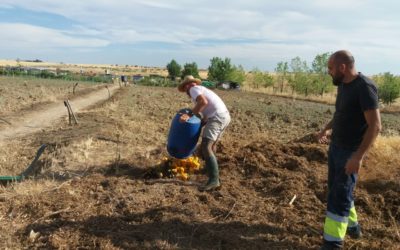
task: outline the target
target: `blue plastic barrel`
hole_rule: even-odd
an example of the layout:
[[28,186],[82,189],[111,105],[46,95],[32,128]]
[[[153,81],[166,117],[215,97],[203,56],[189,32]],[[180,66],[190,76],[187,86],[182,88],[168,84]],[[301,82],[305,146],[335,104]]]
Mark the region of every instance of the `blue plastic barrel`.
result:
[[173,157],[180,159],[186,158],[190,156],[194,153],[201,131],[201,121],[197,116],[193,116],[187,121],[182,124],[179,120],[182,113],[191,113],[190,109],[183,109],[178,112],[173,119],[171,125],[168,137],[167,148],[168,153]]

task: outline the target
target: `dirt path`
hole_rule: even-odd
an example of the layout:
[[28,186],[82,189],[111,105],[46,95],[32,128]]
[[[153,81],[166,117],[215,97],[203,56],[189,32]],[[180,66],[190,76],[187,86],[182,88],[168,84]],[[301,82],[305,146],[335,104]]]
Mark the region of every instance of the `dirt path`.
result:
[[[52,104],[44,107],[39,110],[34,111],[27,114],[22,117],[19,117],[9,121],[12,125],[0,131],[0,141],[17,137],[21,137],[28,134],[33,133],[50,126],[53,122],[62,117],[68,115],[67,110],[63,102],[59,102],[61,103]],[[78,112],[86,108],[91,105],[109,98],[109,91],[105,88],[100,90],[96,91],[84,96],[79,97],[72,101],[72,100],[69,101],[73,111]],[[119,87],[118,85],[113,85],[109,87],[110,95],[114,94]]]

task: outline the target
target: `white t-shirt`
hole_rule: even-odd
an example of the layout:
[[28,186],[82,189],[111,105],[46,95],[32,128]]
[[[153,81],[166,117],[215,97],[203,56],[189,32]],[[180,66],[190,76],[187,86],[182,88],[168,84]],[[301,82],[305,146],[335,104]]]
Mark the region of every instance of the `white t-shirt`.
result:
[[228,112],[226,105],[224,103],[220,97],[212,91],[207,88],[203,86],[192,86],[189,91],[191,98],[194,103],[196,103],[196,100],[199,95],[202,95],[207,99],[208,103],[204,110],[202,111],[203,115],[207,118],[210,118],[214,116],[218,113]]

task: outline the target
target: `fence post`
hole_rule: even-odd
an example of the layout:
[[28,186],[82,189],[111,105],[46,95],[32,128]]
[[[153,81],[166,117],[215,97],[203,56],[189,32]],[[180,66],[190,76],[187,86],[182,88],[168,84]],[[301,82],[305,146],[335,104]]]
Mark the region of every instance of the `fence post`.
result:
[[76,82],[73,86],[73,95],[75,95],[75,90],[78,84],[78,82]]
[[71,116],[70,109],[69,108],[66,100],[64,100],[64,106],[67,108],[69,121],[69,125],[72,125],[71,120]]
[[72,110],[71,106],[68,99],[64,101],[64,105],[67,107],[69,118],[69,125],[72,125],[72,117],[74,120],[75,124],[78,124],[77,118],[76,117]]

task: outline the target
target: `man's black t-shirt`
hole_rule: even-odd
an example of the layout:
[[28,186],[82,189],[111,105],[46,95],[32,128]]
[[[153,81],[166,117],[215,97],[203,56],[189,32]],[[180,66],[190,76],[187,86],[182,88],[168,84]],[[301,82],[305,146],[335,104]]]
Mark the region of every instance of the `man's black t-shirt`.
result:
[[332,135],[332,143],[343,148],[355,150],[359,147],[363,138],[365,132],[368,126],[364,116],[364,111],[374,109],[378,109],[378,99],[377,88],[373,81],[360,73],[359,73],[358,77],[349,83],[343,83],[338,86],[337,98],[335,105],[336,109],[333,120]]

